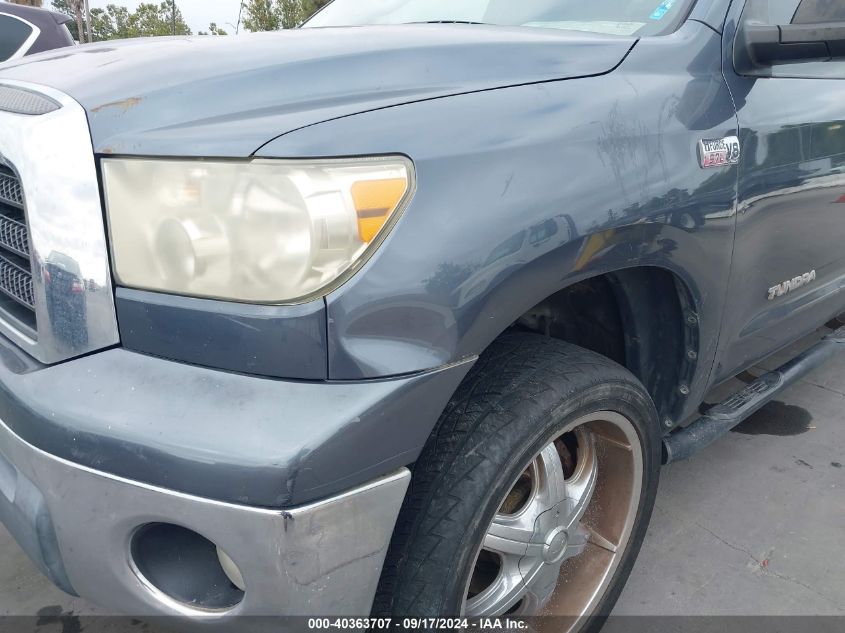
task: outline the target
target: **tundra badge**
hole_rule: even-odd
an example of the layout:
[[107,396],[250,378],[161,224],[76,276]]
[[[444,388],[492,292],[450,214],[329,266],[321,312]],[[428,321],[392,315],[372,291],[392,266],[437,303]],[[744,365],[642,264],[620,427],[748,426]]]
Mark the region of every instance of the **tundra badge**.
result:
[[769,289],[768,300],[771,301],[788,293],[798,289],[816,280],[817,275],[816,270],[812,271],[783,282]]
[[700,164],[702,168],[706,169],[738,164],[740,159],[741,152],[739,139],[735,136],[732,136],[721,139],[705,140],[699,140],[698,151]]

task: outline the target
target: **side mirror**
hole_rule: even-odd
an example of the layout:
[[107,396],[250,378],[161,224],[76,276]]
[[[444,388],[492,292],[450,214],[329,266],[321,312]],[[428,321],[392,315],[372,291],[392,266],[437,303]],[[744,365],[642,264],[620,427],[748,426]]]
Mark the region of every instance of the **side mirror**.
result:
[[769,69],[776,64],[791,62],[845,60],[845,21],[819,24],[763,25],[748,23],[741,29],[735,50],[736,69],[743,74],[760,74],[760,70]]

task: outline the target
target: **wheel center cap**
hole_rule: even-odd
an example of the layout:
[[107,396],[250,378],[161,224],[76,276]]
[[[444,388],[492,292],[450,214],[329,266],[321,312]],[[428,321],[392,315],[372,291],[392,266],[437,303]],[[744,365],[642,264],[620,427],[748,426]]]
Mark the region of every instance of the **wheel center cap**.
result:
[[549,532],[546,537],[544,545],[543,554],[544,562],[550,564],[557,563],[561,561],[568,545],[568,535],[565,529],[561,527],[557,527]]

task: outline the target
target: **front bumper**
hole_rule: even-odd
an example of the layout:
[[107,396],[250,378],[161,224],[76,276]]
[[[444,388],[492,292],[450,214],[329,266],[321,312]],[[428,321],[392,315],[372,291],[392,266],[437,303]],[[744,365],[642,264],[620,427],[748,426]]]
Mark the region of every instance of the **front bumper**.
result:
[[[393,526],[411,474],[404,468],[346,493],[315,503],[286,510],[269,510],[218,502],[132,482],[76,465],[33,448],[0,423],[0,517],[33,560],[58,586],[98,603],[132,615],[192,616],[224,623],[239,615],[365,615],[369,612]],[[154,523],[174,524],[195,531],[222,548],[237,564],[247,585],[241,601],[231,608],[210,609],[168,596],[140,572],[130,544],[139,527]],[[192,574],[191,561],[186,558],[183,573]]]
[[[135,615],[180,615],[224,621],[242,615],[368,615],[384,558],[410,476],[406,466],[416,458],[451,393],[473,363],[469,362],[417,376],[353,384],[291,382],[232,374],[114,349],[49,367],[41,366],[0,336],[0,518],[39,567],[61,588],[117,611]],[[143,572],[131,543],[149,524],[185,528],[220,547],[237,565],[247,586],[239,601],[209,609],[203,599],[221,587],[193,582],[209,568],[180,562],[182,554],[176,549],[165,572],[190,588],[177,596]]]

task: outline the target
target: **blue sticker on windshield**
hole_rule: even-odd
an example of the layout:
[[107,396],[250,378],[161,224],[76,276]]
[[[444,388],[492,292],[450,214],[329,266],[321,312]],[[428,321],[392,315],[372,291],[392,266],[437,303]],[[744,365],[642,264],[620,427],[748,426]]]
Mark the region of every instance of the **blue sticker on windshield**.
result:
[[661,20],[672,8],[676,2],[676,0],[664,0],[650,16],[650,19],[655,20]]

